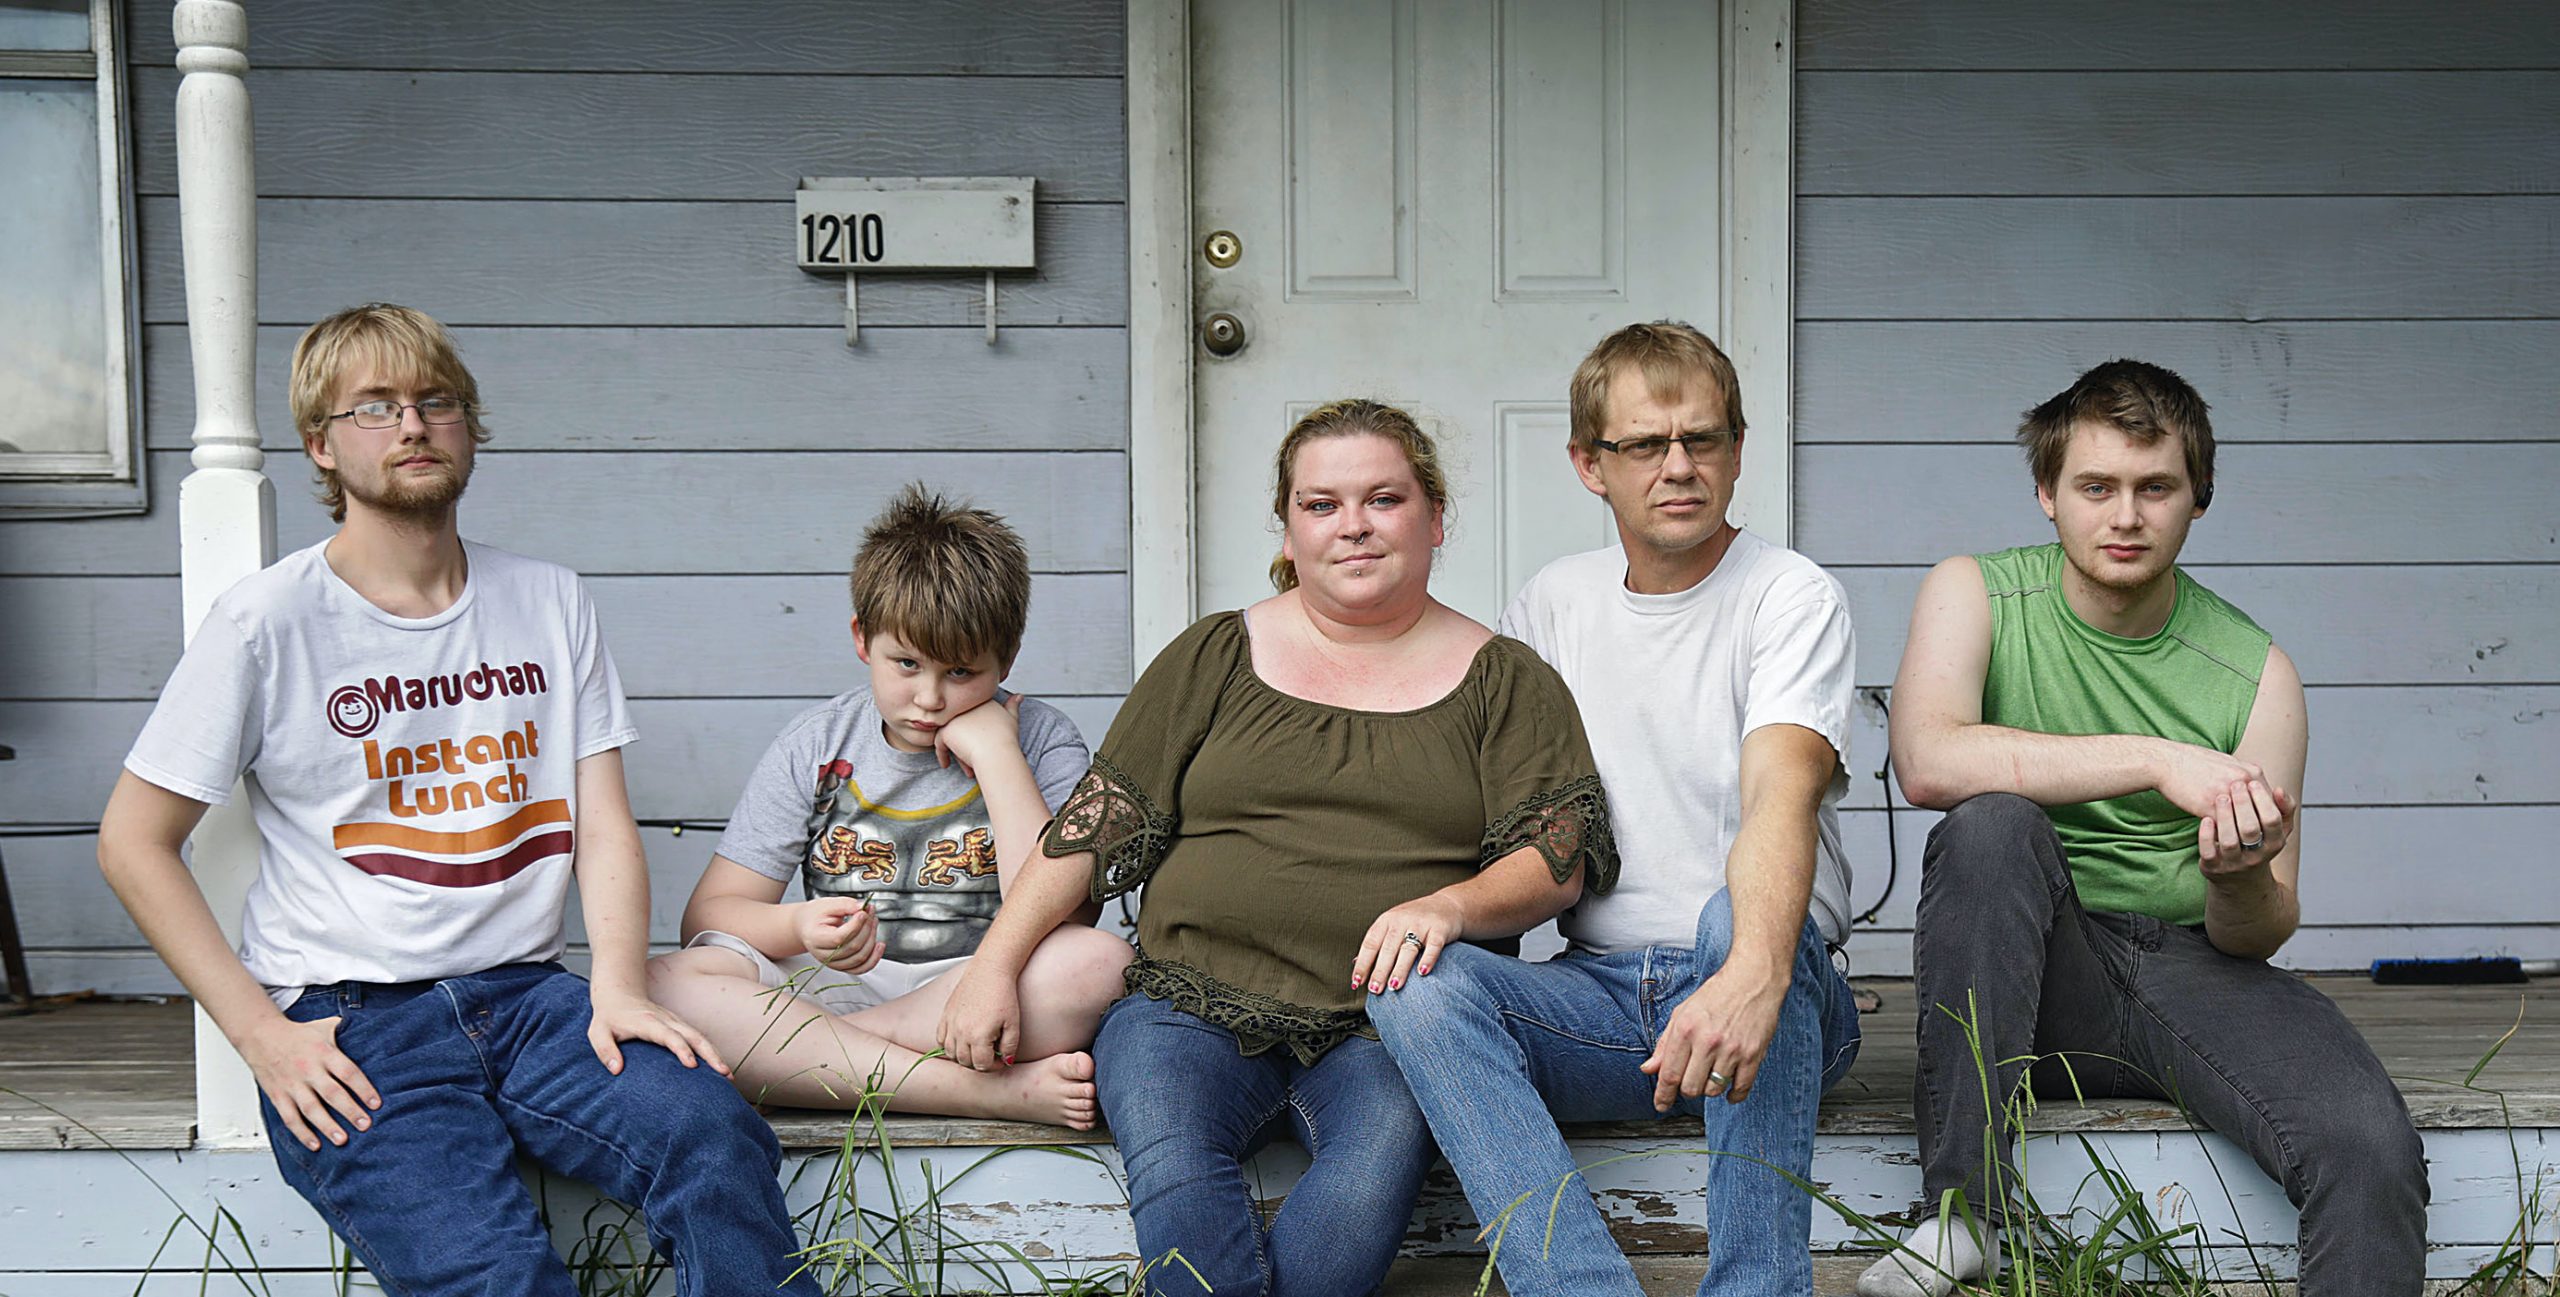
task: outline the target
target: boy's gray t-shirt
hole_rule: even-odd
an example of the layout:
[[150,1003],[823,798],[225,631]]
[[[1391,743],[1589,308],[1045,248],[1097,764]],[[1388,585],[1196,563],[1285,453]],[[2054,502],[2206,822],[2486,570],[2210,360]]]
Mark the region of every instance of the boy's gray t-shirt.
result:
[[[1000,893],[992,826],[978,783],[956,763],[942,767],[933,752],[907,753],[892,747],[882,734],[880,717],[867,690],[845,693],[798,716],[775,738],[745,786],[717,849],[720,856],[786,885],[797,874],[809,896],[861,895],[874,906],[890,960],[913,963],[972,954],[999,905]],[[1089,751],[1072,721],[1054,707],[1026,697],[1018,717],[1020,746],[1051,811],[1061,805],[1089,766]],[[1017,853],[1030,845],[1006,844]]]

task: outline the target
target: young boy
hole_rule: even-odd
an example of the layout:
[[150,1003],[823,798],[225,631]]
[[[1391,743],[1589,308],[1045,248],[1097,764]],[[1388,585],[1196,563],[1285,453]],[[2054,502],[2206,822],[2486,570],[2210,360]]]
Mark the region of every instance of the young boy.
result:
[[[143,932],[253,1070],[279,1168],[388,1290],[412,1294],[575,1292],[515,1165],[519,1151],[641,1207],[684,1292],[818,1292],[799,1264],[778,1182],[776,1137],[720,1078],[721,1060],[692,1029],[644,996],[647,875],[619,753],[636,735],[585,589],[569,570],[462,540],[455,517],[483,430],[476,386],[441,324],[411,309],[374,303],[335,314],[305,332],[292,357],[289,406],[339,532],[237,583],[208,613],[133,748],[100,825],[100,866]],[[262,849],[237,951],[227,943],[179,853],[195,824],[245,776]],[[593,952],[591,984],[562,970],[564,906],[574,875]]]
[[[1090,754],[1071,722],[1052,707],[998,691],[1020,646],[1029,600],[1028,558],[1019,537],[993,513],[954,506],[917,485],[908,487],[867,530],[851,576],[854,645],[871,687],[832,698],[789,723],[756,767],[682,919],[688,947],[650,963],[650,992],[698,1024],[736,1067],[734,1083],[757,1102],[851,1108],[875,1072],[893,1110],[1042,1122],[1091,1129],[1098,1115],[1089,1045],[1134,953],[1122,940],[1085,925],[1063,925],[1035,952],[1025,973],[1023,1065],[983,1073],[932,1057],[943,1003],[1043,824],[1086,771]],[[796,876],[808,899],[782,901]]]

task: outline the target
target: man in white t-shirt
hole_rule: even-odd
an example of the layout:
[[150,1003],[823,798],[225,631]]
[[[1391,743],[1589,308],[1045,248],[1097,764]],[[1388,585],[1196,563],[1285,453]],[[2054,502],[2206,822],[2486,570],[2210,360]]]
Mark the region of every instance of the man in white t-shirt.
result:
[[1614,511],[1621,545],[1556,561],[1529,581],[1498,626],[1534,647],[1573,687],[1606,789],[1623,866],[1615,892],[1581,901],[1558,918],[1570,949],[1536,965],[1457,945],[1400,991],[1371,997],[1369,1013],[1404,1072],[1481,1221],[1502,1229],[1495,1257],[1511,1294],[1640,1294],[1636,1278],[1583,1187],[1553,1196],[1577,1169],[1556,1123],[1669,1115],[1703,1119],[1708,1147],[1709,1266],[1700,1294],[1810,1293],[1810,1196],[1785,1177],[1809,1177],[1816,1107],[1857,1053],[1854,998],[1829,957],[1846,930],[1848,885],[1834,807],[1842,792],[1855,650],[1840,586],[1806,558],[1739,530],[1725,518],[1742,460],[1743,410],[1731,361],[1695,328],[1668,322],[1628,326],[1600,342],[1572,380],[1570,459],[1583,484]]
[[[648,877],[619,754],[636,735],[585,589],[571,571],[461,539],[455,517],[483,430],[476,386],[440,323],[408,308],[376,304],[344,310],[306,331],[293,353],[290,408],[339,532],[237,583],[207,614],[132,750],[100,826],[100,867],[140,928],[252,1069],[281,1171],[386,1287],[408,1293],[570,1294],[576,1290],[515,1167],[519,1152],[640,1207],[684,1294],[779,1290],[813,1296],[778,1187],[778,1142],[723,1078],[726,1068],[698,1033],[644,994]],[[243,779],[263,845],[237,949],[227,944],[179,852],[203,814]],[[592,953],[593,983],[562,970],[564,903],[575,878]]]

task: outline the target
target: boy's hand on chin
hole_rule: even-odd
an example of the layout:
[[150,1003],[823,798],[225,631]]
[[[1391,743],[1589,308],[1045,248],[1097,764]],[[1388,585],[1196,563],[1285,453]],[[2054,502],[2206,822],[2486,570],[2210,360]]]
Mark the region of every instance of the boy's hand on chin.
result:
[[973,778],[977,767],[993,755],[1009,750],[1019,754],[1019,712],[1024,695],[1014,694],[1000,698],[992,698],[950,721],[934,734],[937,759],[946,766],[956,759]]

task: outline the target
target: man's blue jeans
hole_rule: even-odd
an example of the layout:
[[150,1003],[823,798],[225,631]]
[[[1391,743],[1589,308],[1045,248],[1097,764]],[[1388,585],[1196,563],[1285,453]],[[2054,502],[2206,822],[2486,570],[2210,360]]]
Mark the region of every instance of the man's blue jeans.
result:
[[[1160,1001],[1134,993],[1111,1006],[1094,1047],[1100,1103],[1127,1167],[1133,1220],[1141,1256],[1150,1262],[1147,1297],[1357,1297],[1375,1291],[1405,1234],[1424,1174],[1434,1158],[1429,1134],[1402,1077],[1376,1041],[1355,1036],[1333,1047],[1310,1066],[1298,1063],[1284,1048],[1245,1058],[1231,1032]],[[1243,1160],[1285,1132],[1306,1147],[1312,1163],[1265,1229]],[[1157,1262],[1169,1250],[1179,1250],[1181,1260]]]
[[555,964],[515,964],[431,983],[340,983],[309,989],[286,1012],[296,1022],[341,1017],[336,1044],[363,1070],[384,1099],[368,1131],[349,1130],[347,1145],[307,1150],[262,1100],[266,1127],[285,1180],[316,1207],[388,1293],[575,1296],[576,1289],[515,1166],[518,1152],[641,1209],[652,1244],[671,1261],[680,1294],[819,1293],[809,1276],[785,1282],[800,1264],[777,1179],[781,1151],[769,1125],[710,1067],[688,1069],[663,1047],[626,1041],[622,1075],[608,1074],[585,1037],[591,1014],[588,985]]
[[[1468,946],[1450,945],[1431,973],[1369,1000],[1371,1018],[1404,1073],[1480,1221],[1489,1226],[1513,1206],[1495,1257],[1506,1285],[1516,1297],[1640,1296],[1642,1289],[1582,1186],[1554,1193],[1578,1169],[1557,1122],[1653,1119],[1654,1079],[1639,1071],[1675,1008],[1724,963],[1733,933],[1730,896],[1720,890],[1701,911],[1695,948],[1656,947],[1604,956],[1571,953],[1533,964]],[[1709,1264],[1700,1294],[1810,1293],[1811,1197],[1778,1171],[1809,1179],[1816,1113],[1822,1094],[1846,1072],[1858,1051],[1859,1029],[1852,993],[1831,962],[1818,928],[1806,921],[1774,1038],[1747,1100],[1685,1099],[1672,1115],[1704,1121],[1705,1144],[1714,1153],[1707,1171]],[[1550,1202],[1554,1203],[1552,1245],[1547,1244]]]

